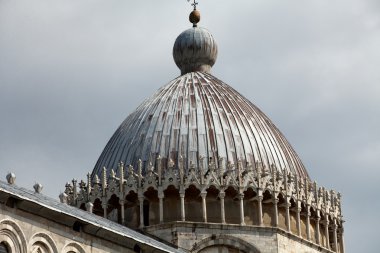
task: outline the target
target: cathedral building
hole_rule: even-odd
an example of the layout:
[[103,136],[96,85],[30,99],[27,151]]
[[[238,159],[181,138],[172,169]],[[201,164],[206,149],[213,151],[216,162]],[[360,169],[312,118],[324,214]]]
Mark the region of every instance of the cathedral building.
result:
[[99,158],[92,172],[83,180],[67,183],[59,201],[41,194],[42,185],[36,184],[33,191],[17,186],[15,174],[7,174],[7,182],[0,181],[0,253],[83,253],[128,252],[261,253],[288,252],[298,253],[335,252],[344,253],[343,222],[341,208],[341,195],[318,185],[312,180],[298,155],[280,131],[262,111],[230,86],[211,74],[212,67],[217,60],[218,48],[213,35],[206,29],[198,26],[200,15],[195,3],[189,18],[193,26],[181,33],[175,41],[173,49],[174,60],[181,74],[144,101],[133,113],[128,116],[112,136]]

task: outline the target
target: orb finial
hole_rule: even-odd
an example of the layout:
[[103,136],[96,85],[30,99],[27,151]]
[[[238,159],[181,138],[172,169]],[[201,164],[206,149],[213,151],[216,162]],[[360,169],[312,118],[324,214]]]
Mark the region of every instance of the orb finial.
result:
[[[198,22],[199,24],[200,18],[200,13],[197,9],[196,7],[198,4],[199,3],[195,1],[197,0],[193,0],[193,3],[191,5],[193,6],[193,10],[190,14],[189,16],[189,20],[193,25],[193,27],[197,27]],[[190,2],[190,0],[187,1]]]
[[15,184],[16,176],[15,174],[10,172],[11,173],[8,173],[6,177],[8,184],[12,184],[11,185]]
[[196,7],[198,3],[194,0],[187,0],[188,2],[193,1],[192,5],[194,8],[189,17],[190,22],[193,23],[193,27],[186,30],[179,35],[174,43],[173,52],[173,57],[176,64],[180,69],[182,75],[192,72],[203,72],[210,73],[212,66],[214,65],[217,58],[217,44],[212,34],[207,29],[196,26],[200,19],[200,14]]

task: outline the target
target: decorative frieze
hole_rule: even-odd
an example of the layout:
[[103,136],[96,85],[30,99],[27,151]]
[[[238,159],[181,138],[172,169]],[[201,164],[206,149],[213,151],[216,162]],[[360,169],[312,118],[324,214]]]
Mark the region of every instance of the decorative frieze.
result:
[[[158,157],[154,166],[150,163],[143,169],[141,159],[136,168],[129,166],[125,169],[123,163],[119,163],[118,174],[112,170],[103,169],[101,181],[96,174],[92,179],[88,174],[86,183],[82,181],[77,185],[76,179],[66,185],[67,202],[71,205],[80,207],[89,203],[94,203],[96,199],[101,201],[105,217],[107,217],[108,202],[113,195],[119,197],[121,209],[120,223],[125,224],[124,210],[127,195],[133,192],[138,195],[137,202],[139,213],[139,228],[144,227],[144,202],[147,198],[145,194],[150,190],[156,191],[158,201],[157,223],[164,223],[165,195],[165,190],[171,187],[177,190],[180,216],[178,221],[186,221],[186,207],[187,199],[186,190],[192,187],[198,190],[202,217],[199,222],[207,222],[207,191],[212,188],[218,192],[217,197],[220,204],[220,223],[226,223],[226,208],[225,204],[226,190],[230,189],[237,194],[233,199],[239,203],[235,213],[240,217],[240,225],[245,225],[245,215],[244,206],[246,201],[256,201],[257,226],[269,226],[264,222],[263,205],[272,205],[272,226],[279,227],[279,208],[284,209],[285,223],[285,230],[301,236],[302,226],[306,226],[306,239],[328,248],[330,241],[333,243],[332,247],[336,252],[338,248],[338,233],[343,225],[341,210],[341,195],[333,190],[329,191],[322,187],[318,187],[316,182],[312,182],[305,178],[300,178],[288,171],[293,171],[286,168],[281,170],[273,165],[268,167],[258,162],[253,165],[243,164],[240,160],[236,165],[230,162],[224,163],[222,159],[218,159],[218,164],[226,164],[225,168],[219,168],[211,158],[206,169],[191,162],[186,172],[183,159],[180,155],[178,165],[171,159],[165,167],[161,162],[162,158]],[[294,213],[296,221],[296,231],[291,231],[291,213]],[[326,240],[326,245],[322,245],[320,223],[324,226],[324,236]],[[253,198],[247,199],[245,195],[248,190],[255,192]],[[311,232],[311,220],[313,220],[313,236]]]

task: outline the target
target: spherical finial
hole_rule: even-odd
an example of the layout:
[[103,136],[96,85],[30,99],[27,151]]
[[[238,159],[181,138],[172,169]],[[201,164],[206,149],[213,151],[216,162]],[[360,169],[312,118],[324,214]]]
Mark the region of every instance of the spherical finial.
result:
[[189,21],[193,24],[193,27],[197,27],[197,25],[200,21],[201,16],[199,11],[195,9],[190,13],[189,17]]
[[43,188],[42,184],[38,183],[36,183],[33,187],[35,191],[35,193],[41,193]]
[[182,75],[190,72],[194,72],[198,71],[203,72],[210,72],[212,67],[216,61],[217,57],[217,45],[215,40],[212,34],[206,29],[198,27],[193,27],[181,33],[177,38],[174,45],[173,50],[173,57],[177,66],[180,68]]
[[60,202],[66,204],[68,203],[68,195],[65,193],[61,193],[59,196]]
[[93,213],[93,207],[94,207],[93,203],[89,202],[88,201],[85,205],[86,211],[90,213]]
[[6,177],[8,184],[12,184],[11,185],[15,184],[16,177],[14,173],[8,173]]

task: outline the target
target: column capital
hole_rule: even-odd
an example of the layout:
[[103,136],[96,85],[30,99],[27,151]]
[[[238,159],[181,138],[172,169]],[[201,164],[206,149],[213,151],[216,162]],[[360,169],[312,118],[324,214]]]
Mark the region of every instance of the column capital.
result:
[[139,199],[142,198],[144,198],[144,193],[142,189],[140,189],[142,188],[138,189],[138,194],[137,194]]

